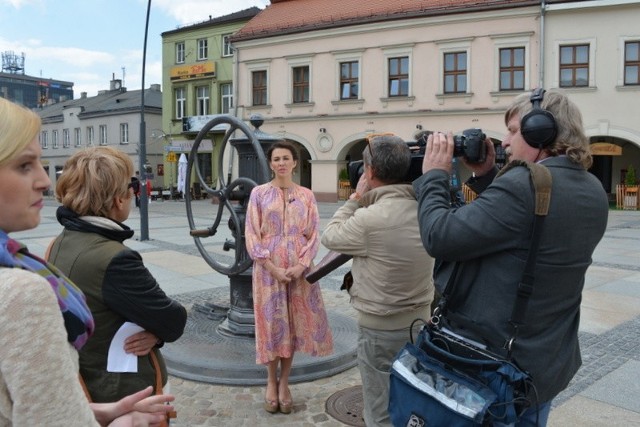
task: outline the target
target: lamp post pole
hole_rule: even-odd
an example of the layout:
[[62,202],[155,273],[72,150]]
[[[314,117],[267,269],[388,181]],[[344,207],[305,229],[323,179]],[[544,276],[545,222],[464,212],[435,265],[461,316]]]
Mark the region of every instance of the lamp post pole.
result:
[[140,124],[139,158],[140,184],[140,241],[149,240],[148,211],[147,172],[146,167],[146,126],[144,114],[145,106],[145,76],[146,58],[147,40],[151,0],[148,0],[148,4],[147,9],[145,25],[143,53],[142,66],[141,89]]

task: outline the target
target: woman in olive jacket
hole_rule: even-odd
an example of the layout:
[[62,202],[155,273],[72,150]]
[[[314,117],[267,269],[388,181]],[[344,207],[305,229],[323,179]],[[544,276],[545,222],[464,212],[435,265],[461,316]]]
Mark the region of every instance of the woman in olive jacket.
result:
[[[163,342],[176,341],[183,333],[187,317],[186,308],[165,294],[144,264],[140,254],[124,245],[125,240],[132,237],[135,232],[122,223],[129,215],[135,181],[131,180],[133,164],[127,155],[110,147],[95,147],[75,153],[67,162],[56,187],[56,198],[64,205],[58,208],[57,219],[65,228],[54,241],[48,259],[71,279],[85,294],[96,324],[96,331],[80,352],[80,373],[94,402],[113,401],[155,383],[155,370],[152,363],[151,352],[157,356],[164,386],[167,381],[166,365],[159,350]],[[107,359],[110,343],[118,330],[126,321],[135,323],[145,330],[129,337],[125,342],[124,351],[138,356],[138,373],[107,372]]]

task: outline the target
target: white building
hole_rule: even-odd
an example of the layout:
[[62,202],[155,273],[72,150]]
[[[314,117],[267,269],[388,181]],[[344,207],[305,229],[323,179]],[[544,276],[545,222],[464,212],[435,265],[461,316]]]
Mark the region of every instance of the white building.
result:
[[[52,181],[52,191],[55,187],[57,172],[61,171],[66,161],[73,153],[88,146],[101,145],[108,145],[116,147],[131,156],[135,169],[139,170],[140,160],[139,156],[140,144],[141,103],[141,90],[127,91],[121,84],[121,80],[112,80],[109,90],[102,91],[96,96],[88,98],[84,92],[79,99],[70,100],[50,105],[36,111],[42,119],[42,128],[39,139],[43,150],[42,161]],[[161,129],[162,106],[162,93],[159,85],[155,84],[145,91],[145,106],[144,113],[147,155],[145,161],[150,167],[152,186],[162,186],[164,180],[158,174],[163,172],[163,167],[158,170],[157,166],[163,164],[163,150],[162,141],[150,137],[154,129]]]
[[[588,134],[595,143],[605,141],[622,148],[622,156],[613,161],[598,159],[595,171],[607,189],[607,174],[614,185],[619,182],[618,170],[631,161],[640,167],[640,125],[631,118],[640,101],[638,80],[625,80],[621,77],[639,63],[632,52],[640,38],[640,27],[634,24],[640,17],[640,1],[607,1],[549,2],[508,0],[480,2],[476,0],[445,1],[425,0],[400,0],[389,2],[350,0],[274,1],[232,37],[237,67],[237,115],[246,121],[252,113],[260,113],[265,117],[264,131],[298,143],[301,151],[298,180],[313,190],[319,201],[332,201],[337,199],[338,175],[348,161],[361,158],[367,134],[381,132],[392,132],[411,141],[416,130],[423,129],[459,132],[467,128],[479,127],[498,143],[505,133],[504,112],[515,96],[538,86],[565,89],[582,108]],[[588,83],[584,87],[580,60],[559,64],[560,53],[586,44],[589,55]],[[559,77],[568,71],[578,76],[568,83]],[[632,55],[625,61],[625,49]]]

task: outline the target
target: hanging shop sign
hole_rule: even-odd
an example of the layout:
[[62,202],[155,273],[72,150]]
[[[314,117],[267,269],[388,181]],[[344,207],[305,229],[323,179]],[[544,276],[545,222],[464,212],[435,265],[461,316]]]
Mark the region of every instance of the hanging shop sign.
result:
[[200,62],[195,64],[183,65],[172,67],[170,71],[170,80],[184,80],[208,77],[215,77],[215,63],[211,61],[207,61],[205,62]]
[[615,144],[608,143],[602,142],[598,142],[590,145],[592,155],[620,156],[622,155],[622,147]]
[[[181,140],[175,139],[171,141],[171,144],[164,147],[166,153],[189,153],[192,149],[195,140]],[[203,139],[198,147],[198,152],[210,152],[213,150],[214,144],[212,140],[208,139]]]

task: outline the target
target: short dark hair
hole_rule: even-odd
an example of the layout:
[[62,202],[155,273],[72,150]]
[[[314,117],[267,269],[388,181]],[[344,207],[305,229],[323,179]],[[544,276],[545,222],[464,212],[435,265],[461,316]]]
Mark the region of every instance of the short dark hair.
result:
[[411,163],[411,152],[408,146],[401,137],[390,135],[376,136],[369,140],[370,151],[368,146],[363,150],[363,160],[366,165],[370,165],[376,178],[386,184],[396,184],[404,181]]

